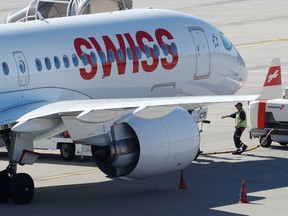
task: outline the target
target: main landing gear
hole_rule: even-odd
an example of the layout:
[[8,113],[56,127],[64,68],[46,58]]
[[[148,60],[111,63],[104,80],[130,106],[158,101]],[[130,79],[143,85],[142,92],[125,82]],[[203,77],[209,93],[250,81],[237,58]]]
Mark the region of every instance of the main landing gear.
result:
[[34,183],[32,178],[28,174],[24,173],[20,173],[13,175],[12,176],[9,172],[9,167],[8,165],[7,169],[0,172],[0,203],[6,203],[9,199],[10,198],[14,204],[27,204],[31,202],[33,198],[34,194]]
[[9,166],[4,170],[0,172],[0,203],[6,203],[10,198],[14,204],[27,204],[31,202],[33,198],[35,189],[33,180],[29,174],[23,173],[16,173],[17,163],[12,161],[12,153],[15,149],[15,141],[11,142],[10,138],[11,132],[9,131],[2,131],[2,136],[6,146],[9,153]]

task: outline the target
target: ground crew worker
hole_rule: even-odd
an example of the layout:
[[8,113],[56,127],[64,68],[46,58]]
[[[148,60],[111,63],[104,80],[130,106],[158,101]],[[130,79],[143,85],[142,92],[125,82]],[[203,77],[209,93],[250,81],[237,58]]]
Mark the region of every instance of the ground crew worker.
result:
[[247,145],[244,144],[240,139],[243,132],[247,126],[247,120],[245,111],[243,108],[243,104],[239,102],[235,105],[235,106],[237,110],[238,111],[230,115],[222,116],[221,118],[223,119],[228,117],[235,118],[235,130],[233,138],[234,139],[234,143],[236,147],[236,151],[235,151],[231,154],[240,154],[246,150],[247,149]]

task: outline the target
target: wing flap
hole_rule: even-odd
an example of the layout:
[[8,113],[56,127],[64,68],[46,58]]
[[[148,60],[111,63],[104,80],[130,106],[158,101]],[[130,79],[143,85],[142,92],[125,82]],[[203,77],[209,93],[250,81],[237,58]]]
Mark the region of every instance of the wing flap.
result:
[[14,131],[31,133],[32,132],[39,132],[53,129],[54,128],[62,122],[60,119],[39,118],[38,118],[34,119],[32,119],[25,121],[18,122],[12,129]]
[[136,109],[133,113],[136,117],[144,119],[154,119],[162,117],[169,114],[170,113],[174,111],[177,107],[176,105],[168,105],[164,106],[156,106],[140,107]]
[[100,123],[112,120],[116,118],[121,116],[126,111],[122,109],[107,109],[105,110],[92,110],[84,111],[77,116],[77,119],[80,121],[88,123]]

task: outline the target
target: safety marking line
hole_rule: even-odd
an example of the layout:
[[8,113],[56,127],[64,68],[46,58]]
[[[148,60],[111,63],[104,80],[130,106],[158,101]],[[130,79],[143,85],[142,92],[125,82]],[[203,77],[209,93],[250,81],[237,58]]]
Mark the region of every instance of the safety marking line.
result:
[[268,45],[284,42],[288,41],[288,37],[278,37],[280,38],[275,38],[267,39],[262,41],[249,44],[243,45],[235,46],[237,49],[242,48],[248,48],[255,47],[259,46]]
[[280,42],[261,42],[263,43],[258,43],[246,45],[238,46],[236,47],[237,49],[242,48],[247,48],[259,46],[266,45],[275,44]]
[[[204,153],[200,154],[205,156],[206,155],[222,154],[231,153],[235,151],[235,149],[230,149],[228,150],[216,151],[214,152]],[[244,152],[251,151],[256,149],[261,146],[259,145],[255,146],[252,146],[247,148]]]
[[52,176],[48,177],[38,178],[34,180],[36,181],[42,181],[54,179],[69,177],[79,175],[83,175],[91,173],[100,172],[100,170],[98,169],[92,169],[94,170],[84,171],[80,172],[70,173],[59,175]]

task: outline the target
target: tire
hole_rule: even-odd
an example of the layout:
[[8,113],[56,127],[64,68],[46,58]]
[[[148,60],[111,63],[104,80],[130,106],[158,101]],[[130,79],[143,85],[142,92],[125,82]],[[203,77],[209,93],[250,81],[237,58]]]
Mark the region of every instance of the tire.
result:
[[10,189],[11,179],[8,174],[8,170],[4,170],[0,172],[0,203],[6,203],[9,199],[10,198],[9,193]]
[[66,161],[72,161],[75,157],[75,144],[71,143],[63,143],[60,145],[60,149],[61,157]]
[[284,146],[288,145],[288,143],[284,142],[280,142],[278,143],[282,146]]
[[31,176],[25,173],[21,173],[14,175],[11,181],[10,188],[10,197],[14,204],[27,204],[31,202],[33,198],[34,194],[34,189],[35,191],[33,179],[32,180]]
[[261,146],[265,148],[267,148],[271,146],[272,141],[270,136],[268,136],[266,140],[263,142],[264,138],[265,140],[266,135],[264,135],[260,137],[259,141]]

